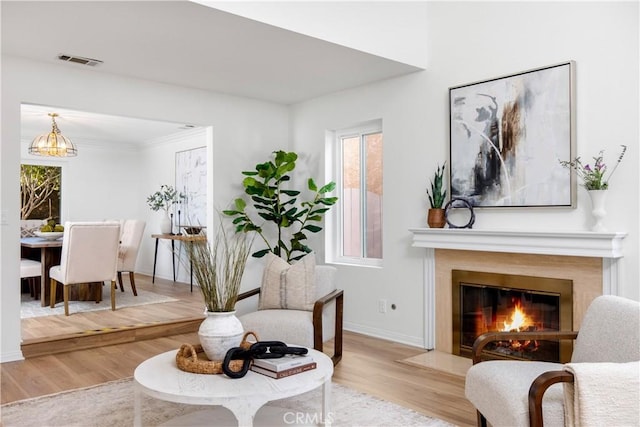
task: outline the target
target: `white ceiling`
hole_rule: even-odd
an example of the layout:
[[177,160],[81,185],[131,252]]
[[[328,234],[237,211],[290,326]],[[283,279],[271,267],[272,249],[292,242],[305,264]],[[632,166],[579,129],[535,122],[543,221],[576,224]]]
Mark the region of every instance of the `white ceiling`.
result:
[[56,122],[61,133],[72,140],[73,144],[111,144],[144,145],[157,139],[195,128],[190,125],[100,114],[83,111],[78,111],[57,107],[26,104],[21,104],[21,140],[30,141],[37,136],[51,131],[52,125],[50,113],[57,113]]
[[[154,1],[62,2],[2,1],[2,53],[74,68],[83,67],[94,72],[111,73],[182,86],[214,91],[285,104],[295,103],[333,92],[413,72],[419,68],[241,17],[188,1]],[[110,117],[55,109],[62,116],[57,120],[62,133],[72,138],[77,135],[91,139],[118,142],[140,141],[137,135],[154,135],[165,132],[175,133],[176,124],[158,124],[157,130],[153,127],[156,122],[127,119],[117,125]],[[46,132],[51,120],[45,115],[52,109],[28,106],[23,109],[23,136]],[[103,64],[92,67],[57,60],[59,54],[75,55],[102,60]]]

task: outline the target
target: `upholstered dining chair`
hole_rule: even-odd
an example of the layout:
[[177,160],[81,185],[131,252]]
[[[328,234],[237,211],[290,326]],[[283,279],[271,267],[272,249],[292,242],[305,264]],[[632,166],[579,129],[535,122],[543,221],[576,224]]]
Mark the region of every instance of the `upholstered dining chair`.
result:
[[134,275],[136,264],[138,254],[145,227],[145,221],[129,219],[123,221],[118,252],[118,259],[117,276],[120,289],[124,293],[124,289],[122,275],[123,272],[128,272],[133,294],[137,297]]
[[[65,222],[60,265],[51,267],[50,272],[51,281],[50,286],[51,294],[50,305],[52,309],[55,305],[57,283],[61,283],[64,287],[63,292],[65,315],[69,315],[68,303],[69,299],[69,286],[75,284],[111,281],[111,308],[115,311],[115,294],[118,250],[120,234],[120,222]],[[100,292],[96,292],[96,302],[100,302]]]
[[261,341],[281,341],[289,344],[309,347],[322,352],[326,342],[333,339],[333,354],[332,359],[335,366],[341,360],[343,339],[343,290],[336,289],[335,277],[337,271],[335,267],[323,265],[316,265],[312,253],[293,265],[268,252],[261,287],[239,294],[238,302],[255,295],[259,295],[258,310],[239,316],[245,331],[254,331]]
[[21,279],[27,279],[28,283],[29,283],[30,295],[36,299],[40,298],[40,288],[39,283],[35,283],[38,279],[41,280],[42,270],[42,266],[41,262],[29,259],[22,258],[20,262],[20,275]]
[[[610,295],[597,297],[590,305],[583,319],[579,332],[502,332],[488,333],[478,337],[473,346],[473,365],[466,374],[465,392],[467,399],[478,409],[478,425],[486,426],[487,421],[493,426],[547,426],[584,425],[585,418],[588,425],[636,425],[640,423],[638,402],[640,398],[640,302]],[[540,361],[496,360],[484,361],[483,349],[490,341],[534,339],[546,340],[575,339],[570,363],[564,364]]]

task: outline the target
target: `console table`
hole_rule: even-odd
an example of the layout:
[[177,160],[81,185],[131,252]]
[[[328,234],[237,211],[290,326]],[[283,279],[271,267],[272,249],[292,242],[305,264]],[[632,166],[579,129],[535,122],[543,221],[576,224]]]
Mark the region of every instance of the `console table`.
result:
[[[175,253],[175,242],[186,242],[190,244],[194,242],[206,242],[206,236],[200,235],[191,235],[169,234],[153,234],[151,237],[155,239],[154,263],[153,267],[152,284],[155,280],[156,264],[159,240],[163,239],[171,241],[172,259],[172,263],[173,281],[176,282]],[[192,264],[190,261],[190,290],[193,291],[193,281]]]

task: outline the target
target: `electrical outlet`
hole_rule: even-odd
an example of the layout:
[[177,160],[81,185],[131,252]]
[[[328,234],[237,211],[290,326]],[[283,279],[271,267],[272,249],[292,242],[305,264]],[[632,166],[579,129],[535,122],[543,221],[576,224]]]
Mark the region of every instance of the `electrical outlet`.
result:
[[387,312],[387,301],[384,299],[380,299],[378,302],[378,307],[379,313],[383,313],[383,314]]

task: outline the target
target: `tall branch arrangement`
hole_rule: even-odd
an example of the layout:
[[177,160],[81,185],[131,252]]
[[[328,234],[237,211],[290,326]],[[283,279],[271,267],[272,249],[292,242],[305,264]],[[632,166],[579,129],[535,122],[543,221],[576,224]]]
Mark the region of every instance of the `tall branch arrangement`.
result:
[[36,165],[21,165],[20,172],[21,204],[21,219],[28,219],[30,214],[47,200],[54,192],[60,190],[61,178],[60,168]]
[[212,243],[205,241],[196,241],[186,245],[188,257],[194,278],[199,285],[208,311],[213,312],[228,312],[234,310],[247,260],[250,253],[252,242],[248,240],[246,235],[235,234],[229,237],[222,226],[220,226]]
[[[237,232],[256,232],[268,247],[253,253],[253,257],[259,258],[271,252],[290,262],[301,258],[312,251],[304,242],[308,233],[316,233],[322,230],[322,226],[316,225],[322,221],[324,215],[337,201],[338,197],[326,197],[326,195],[335,189],[336,185],[333,181],[319,188],[311,177],[307,182],[307,188],[311,194],[310,199],[299,202],[298,197],[301,191],[284,188],[285,184],[291,181],[290,173],[296,168],[297,153],[281,151],[274,151],[272,160],[255,165],[255,171],[243,171],[242,174],[246,176],[243,181],[245,192],[253,203],[254,212],[250,212],[246,201],[242,197],[234,200],[234,209],[222,211],[226,215],[232,217]],[[277,235],[276,242],[270,242],[265,229],[267,225],[274,227]],[[259,216],[255,220],[250,215]]]

